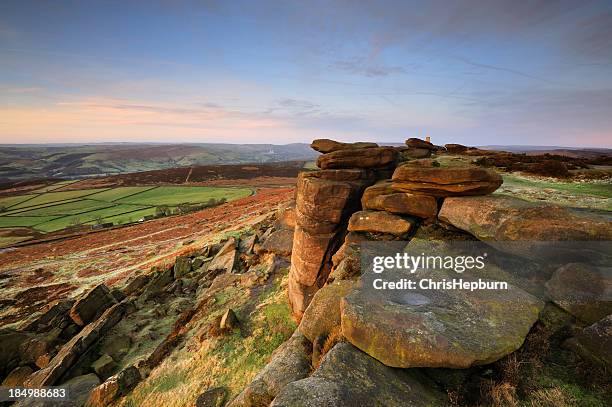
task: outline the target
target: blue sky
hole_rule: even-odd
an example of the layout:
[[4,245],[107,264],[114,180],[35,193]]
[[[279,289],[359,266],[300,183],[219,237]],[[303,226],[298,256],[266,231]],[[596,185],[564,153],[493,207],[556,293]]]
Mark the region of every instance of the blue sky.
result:
[[578,1],[386,1],[352,2],[335,0],[302,2],[234,1],[2,1],[0,5],[0,143],[129,141],[271,143],[307,142],[320,136],[344,140],[402,141],[408,137],[431,137],[435,143],[564,145],[612,147],[612,2]]

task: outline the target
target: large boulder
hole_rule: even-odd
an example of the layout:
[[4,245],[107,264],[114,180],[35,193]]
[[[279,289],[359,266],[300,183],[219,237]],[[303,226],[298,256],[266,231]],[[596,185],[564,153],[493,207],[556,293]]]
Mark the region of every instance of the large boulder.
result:
[[192,266],[192,261],[189,256],[178,256],[175,261],[174,268],[173,266],[174,279],[179,279],[191,272]]
[[604,365],[608,370],[612,370],[612,314],[606,317],[582,330],[572,341],[575,341],[573,348],[577,350],[581,354]]
[[427,194],[438,197],[473,195],[484,195],[494,192],[503,182],[501,176],[493,170],[467,164],[463,162],[446,161],[441,164],[439,161],[424,159],[409,161],[395,169],[392,178],[392,188],[398,192],[407,192]]
[[414,229],[415,223],[413,220],[403,218],[399,216],[382,211],[377,211],[367,210],[354,213],[349,220],[348,230],[352,232],[365,232],[390,234],[396,236],[405,236]]
[[290,257],[292,252],[294,235],[294,229],[287,229],[283,228],[272,233],[270,235],[262,244],[258,252],[270,252],[285,257]]
[[[543,306],[542,302],[526,292],[509,284],[507,289],[478,289],[473,291],[457,289],[433,289],[421,288],[418,284],[413,290],[399,289],[376,290],[368,283],[364,282],[363,287],[354,291],[343,299],[341,305],[341,315],[342,333],[351,343],[388,366],[407,368],[414,367],[431,367],[464,368],[493,362],[514,351],[520,347]],[[436,281],[450,281],[455,277],[446,272],[421,270],[417,281],[409,272],[398,272],[397,278],[387,280],[394,282],[410,279],[417,282],[422,279]],[[481,281],[464,274],[460,275],[464,282]]]
[[398,156],[397,150],[392,147],[378,147],[374,148],[367,148],[344,150],[340,150],[321,155],[317,160],[317,166],[322,169],[362,168],[379,168],[394,165]]
[[461,154],[467,152],[468,148],[469,147],[459,144],[452,143],[450,144],[445,144],[446,151],[451,154]]
[[517,198],[503,195],[446,198],[438,215],[439,219],[457,228],[467,232],[484,241],[577,241],[612,240],[612,222],[594,214],[584,212],[576,213],[565,208],[549,204],[528,202]]
[[430,142],[417,138],[410,138],[405,141],[405,144],[409,147],[417,149],[425,149],[433,151],[437,150],[437,147]]
[[64,401],[55,401],[31,398],[33,399],[25,399],[14,404],[15,407],[53,407],[57,406],[72,407],[80,407],[84,406],[92,390],[100,384],[100,380],[94,373],[87,374],[75,377],[61,384],[61,387],[67,389],[68,399]]
[[62,347],[49,363],[47,367],[36,372],[29,377],[25,384],[28,387],[52,386],[76,363],[80,356],[89,350],[104,335],[121,320],[127,308],[126,302],[121,302],[109,308],[94,322],[87,325],[74,337]]
[[87,407],[104,407],[110,405],[113,401],[126,394],[136,386],[141,379],[140,371],[134,366],[129,366],[117,374],[111,377],[92,391],[86,404]]
[[412,215],[421,218],[431,219],[436,217],[438,210],[436,198],[428,195],[399,192],[394,191],[391,182],[385,181],[376,184],[365,189],[364,193],[361,200],[363,209],[384,211],[396,214]]
[[348,143],[340,142],[328,139],[315,139],[311,144],[311,148],[319,152],[324,153],[329,153],[341,150],[361,149],[366,148],[373,148],[378,147],[378,144],[371,142],[362,142]]
[[69,312],[76,301],[69,299],[65,299],[63,300],[58,300],[48,305],[45,311],[26,326],[24,330],[28,331],[45,332],[55,328],[64,328],[66,324],[70,319]]
[[33,369],[28,366],[19,366],[11,371],[2,382],[1,385],[7,387],[22,387],[26,379],[33,373]]
[[321,335],[326,336],[331,332],[333,328],[340,325],[340,303],[341,299],[351,292],[357,283],[356,281],[348,280],[342,280],[325,285],[316,293],[305,312],[298,328],[312,343]]
[[21,356],[20,349],[23,343],[27,341],[31,336],[31,334],[8,328],[0,329],[0,377],[4,377],[21,363]]
[[225,400],[227,396],[227,390],[222,387],[216,387],[207,390],[198,396],[196,400],[195,407],[221,407],[225,404]]
[[306,350],[312,346],[302,334],[297,331],[290,338],[273,353],[271,360],[255,377],[252,381],[233,401],[228,404],[228,407],[253,407],[268,406],[271,402],[287,384],[307,377],[310,371],[310,356]]
[[239,256],[236,239],[231,236],[215,256],[211,262],[208,267],[208,272],[232,272],[237,262]]
[[396,407],[404,406],[421,407],[445,406],[445,396],[430,383],[416,372],[392,368],[384,365],[347,343],[339,343],[330,350],[323,360],[320,366],[310,377],[290,383],[280,393],[269,406],[274,407],[309,407],[332,406],[339,407],[374,406]]
[[83,326],[95,320],[107,309],[116,303],[116,300],[108,288],[104,284],[100,284],[87,292],[76,301],[70,310],[70,316],[77,325]]
[[557,269],[546,285],[551,298],[557,305],[584,322],[591,324],[612,313],[612,268],[597,267],[592,265],[581,263],[570,263]]

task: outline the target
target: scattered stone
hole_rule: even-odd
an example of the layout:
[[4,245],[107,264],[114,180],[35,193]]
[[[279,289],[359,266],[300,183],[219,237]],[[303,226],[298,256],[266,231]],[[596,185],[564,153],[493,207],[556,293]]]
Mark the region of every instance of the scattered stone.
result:
[[195,270],[199,270],[205,263],[207,259],[206,257],[202,256],[196,256],[192,261],[192,269]]
[[[407,368],[414,367],[435,367],[464,368],[493,362],[514,351],[520,347],[543,306],[541,301],[519,288],[509,285],[507,290],[427,290],[418,288],[414,290],[375,290],[370,287],[357,289],[343,299],[341,303],[341,319],[343,336],[356,346],[388,366]],[[437,281],[450,281],[454,277],[443,272],[421,270],[419,279],[427,278]],[[410,273],[403,274],[397,271],[392,281],[411,277]],[[463,272],[461,278],[465,281],[479,281]]]
[[208,267],[208,272],[226,272],[231,273],[236,265],[238,258],[237,243],[235,237],[230,237],[227,241],[215,256],[211,262]]
[[262,243],[259,253],[269,252],[285,257],[290,257],[293,247],[294,229],[281,229],[274,232]]
[[340,150],[319,156],[317,160],[317,166],[322,169],[364,168],[378,168],[393,165],[397,162],[398,152],[392,147],[377,147],[375,148],[368,148],[344,150]]
[[221,407],[224,405],[227,394],[227,389],[220,387],[216,387],[208,390],[198,396],[195,403],[196,407]]
[[23,342],[20,347],[20,354],[23,355],[21,359],[22,363],[35,364],[39,367],[45,367],[48,362],[55,353],[56,346],[59,342],[58,337],[61,332],[61,328],[55,328],[47,334],[39,334],[28,339]]
[[398,167],[392,175],[392,187],[395,191],[427,194],[438,197],[472,195],[484,195],[494,192],[503,182],[501,176],[493,170],[463,163],[447,162],[442,165],[437,161],[426,159],[409,161]]
[[350,280],[341,280],[324,286],[316,293],[305,312],[298,329],[313,343],[318,336],[326,336],[331,332],[333,328],[340,325],[340,303],[341,299],[351,292],[357,283]]
[[438,211],[437,200],[432,196],[419,194],[405,193],[398,193],[393,190],[391,182],[382,182],[366,188],[361,200],[363,209],[386,211],[395,214],[401,214],[414,216],[427,219],[435,218]]
[[378,144],[370,142],[362,142],[348,143],[338,142],[333,140],[327,139],[315,139],[311,144],[311,148],[319,152],[324,153],[330,153],[335,151],[344,150],[350,150],[368,148],[374,148],[378,147]]
[[144,299],[148,299],[153,297],[160,292],[166,288],[174,279],[174,273],[172,267],[164,270],[156,272],[154,276],[145,288],[141,296]]
[[455,227],[471,234],[484,241],[517,241],[526,240],[548,242],[565,240],[572,241],[581,241],[612,240],[612,223],[603,218],[587,212],[576,213],[562,207],[543,203],[535,203],[504,195],[494,195],[490,196],[446,198],[438,215],[439,219]]
[[437,147],[431,143],[427,141],[417,138],[410,138],[405,141],[405,144],[409,147],[417,149],[425,149],[433,151],[437,150]]
[[70,316],[77,325],[83,326],[95,320],[107,309],[117,303],[116,302],[109,289],[104,284],[100,284],[83,295],[75,302],[70,311]]
[[116,369],[117,365],[111,356],[107,354],[104,354],[92,364],[91,367],[98,376],[104,380],[112,375],[113,371]]
[[64,328],[64,324],[70,319],[68,313],[76,301],[69,299],[64,300],[58,300],[50,304],[44,313],[28,324],[24,329],[25,331],[42,332],[48,331],[54,328]]
[[124,295],[129,296],[138,292],[144,287],[146,286],[150,279],[149,275],[141,274],[129,280],[129,281],[123,290]]
[[584,322],[591,324],[612,313],[612,269],[592,266],[587,264],[571,263],[558,268],[552,277],[546,284],[547,288],[554,303]]
[[252,235],[246,237],[241,240],[239,246],[239,251],[242,253],[248,254],[252,254],[254,250],[255,242],[256,244],[258,240],[256,234],[252,234]]
[[5,328],[0,330],[0,377],[4,377],[6,375],[19,365],[21,359],[20,346],[31,337],[31,334],[14,330],[15,329]]
[[311,344],[297,329],[292,336],[273,353],[271,360],[255,377],[251,383],[231,402],[228,405],[228,407],[251,407],[268,406],[277,395],[290,383],[307,377],[310,371],[310,356],[307,350],[311,348]]
[[327,281],[329,283],[338,280],[345,280],[361,274],[361,269],[360,248],[358,244],[353,243],[349,240],[349,236],[356,235],[356,232],[349,232],[346,237],[344,243],[332,258],[332,269]]
[[230,331],[234,329],[239,328],[240,324],[238,319],[236,315],[230,307],[223,315],[221,318],[219,326],[221,330]]
[[138,369],[134,366],[129,366],[117,374],[111,377],[92,391],[86,404],[87,407],[104,407],[110,405],[113,401],[126,394],[136,386],[141,379],[141,376]]
[[115,325],[121,320],[125,311],[125,303],[122,302],[114,305],[106,310],[96,321],[87,325],[78,334],[62,347],[46,368],[37,371],[28,378],[25,386],[32,387],[52,386],[71,368],[81,355],[82,355]]
[[191,259],[187,256],[180,256],[176,258],[173,270],[173,275],[175,280],[181,278],[191,272],[192,266]]
[[283,389],[270,405],[272,407],[308,407],[331,406],[341,407],[370,406],[398,406],[428,407],[445,405],[445,395],[435,389],[434,385],[416,372],[391,368],[386,366],[347,343],[338,343],[324,358],[319,368],[310,377],[290,383]]
[[112,290],[111,288],[111,294],[115,300],[116,302],[120,302],[124,300],[126,297],[126,296],[123,292],[123,291],[117,288],[113,288]]
[[3,380],[1,385],[7,387],[22,387],[25,381],[29,375],[33,373],[33,369],[28,366],[19,366],[12,370],[4,380]]
[[352,215],[349,221],[348,230],[354,232],[362,232],[385,233],[397,236],[406,236],[413,228],[415,224],[412,220],[405,219],[399,216],[382,211],[375,211],[368,210],[356,212]]

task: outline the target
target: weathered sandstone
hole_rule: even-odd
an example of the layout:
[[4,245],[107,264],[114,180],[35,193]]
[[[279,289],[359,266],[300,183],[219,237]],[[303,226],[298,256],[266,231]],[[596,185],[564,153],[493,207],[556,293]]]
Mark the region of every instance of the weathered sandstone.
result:
[[373,148],[378,147],[378,144],[371,142],[365,142],[345,143],[332,140],[328,139],[315,139],[311,144],[311,148],[319,152],[324,153],[330,153],[335,151],[344,150],[354,149]]

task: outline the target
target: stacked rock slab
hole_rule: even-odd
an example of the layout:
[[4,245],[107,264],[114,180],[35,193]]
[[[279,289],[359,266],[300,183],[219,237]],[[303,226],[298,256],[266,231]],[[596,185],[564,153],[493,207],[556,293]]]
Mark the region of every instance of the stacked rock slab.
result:
[[424,159],[410,161],[398,167],[395,171],[392,178],[392,189],[398,192],[405,192],[429,195],[436,197],[479,195],[484,195],[494,192],[503,182],[501,176],[492,170],[449,160],[443,163],[435,160]]
[[315,140],[312,145],[315,150],[326,152],[319,157],[317,164],[322,170],[302,173],[298,176],[296,200],[294,240],[291,261],[291,269],[288,287],[289,299],[295,319],[300,320],[304,312],[317,290],[325,284],[331,268],[331,258],[342,242],[346,222],[351,214],[360,209],[360,197],[364,188],[374,183],[376,170],[392,168],[396,164],[397,152],[393,147],[379,147],[372,143],[345,144],[327,140]]

